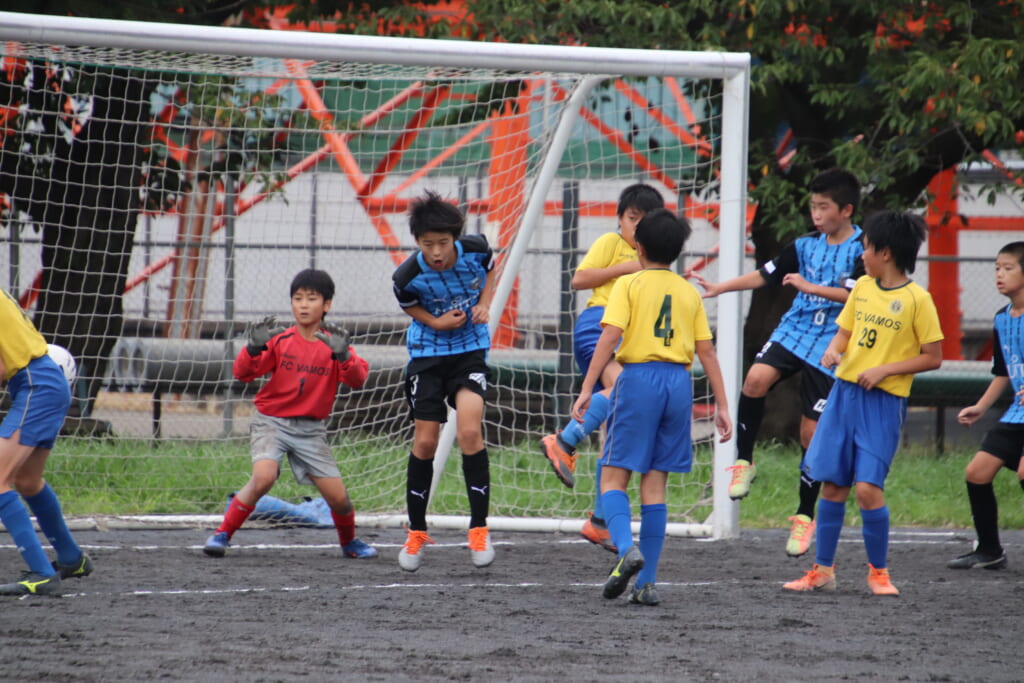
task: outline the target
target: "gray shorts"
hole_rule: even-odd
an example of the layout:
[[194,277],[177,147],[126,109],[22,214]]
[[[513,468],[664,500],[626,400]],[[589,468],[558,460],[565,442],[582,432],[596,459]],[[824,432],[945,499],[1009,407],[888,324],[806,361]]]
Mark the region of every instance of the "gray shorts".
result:
[[259,460],[273,460],[279,465],[286,454],[297,483],[307,485],[314,485],[309,476],[319,477],[340,478],[341,475],[327,442],[325,421],[312,418],[283,418],[268,416],[256,411],[250,423],[251,458],[254,463]]

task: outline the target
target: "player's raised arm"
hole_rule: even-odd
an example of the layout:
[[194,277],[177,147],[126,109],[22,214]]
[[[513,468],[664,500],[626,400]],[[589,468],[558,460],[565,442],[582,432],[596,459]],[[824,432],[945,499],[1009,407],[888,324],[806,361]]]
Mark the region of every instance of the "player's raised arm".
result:
[[767,283],[760,271],[751,272],[719,283],[712,283],[699,274],[693,273],[688,276],[704,289],[703,298],[713,298],[727,292],[749,290],[756,289],[762,287]]

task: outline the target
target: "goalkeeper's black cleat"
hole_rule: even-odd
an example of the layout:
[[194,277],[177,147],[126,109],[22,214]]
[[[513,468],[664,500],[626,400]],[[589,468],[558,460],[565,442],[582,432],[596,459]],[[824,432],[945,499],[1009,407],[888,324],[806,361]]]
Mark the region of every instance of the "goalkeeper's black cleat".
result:
[[80,559],[76,562],[69,564],[64,564],[54,561],[52,565],[56,572],[60,575],[61,579],[76,578],[81,578],[89,575],[93,572],[94,568],[93,564],[89,556],[83,553]]
[[61,592],[61,576],[57,574],[47,577],[32,571],[26,571],[18,581],[11,583],[0,585],[0,595],[15,596],[36,595],[59,596]]
[[606,599],[613,599],[621,595],[628,585],[630,580],[645,564],[645,559],[636,545],[632,545],[619,560],[604,584],[603,595]]

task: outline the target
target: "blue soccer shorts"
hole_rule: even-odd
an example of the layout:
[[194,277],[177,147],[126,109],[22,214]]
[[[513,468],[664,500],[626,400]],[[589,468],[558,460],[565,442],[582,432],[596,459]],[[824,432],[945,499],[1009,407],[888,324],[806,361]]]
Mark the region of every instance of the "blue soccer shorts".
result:
[[[581,375],[585,377],[588,371],[598,341],[603,331],[601,323],[605,310],[604,306],[593,306],[585,309],[578,315],[573,336],[573,352],[575,361]],[[605,388],[599,378],[595,385],[594,392],[600,392]]]
[[573,350],[574,358],[581,375],[586,376],[597,342],[601,335],[602,329],[600,322],[606,309],[602,306],[591,306],[580,312],[575,325],[573,335]]
[[644,474],[651,470],[670,472],[689,472],[692,467],[693,453],[691,437],[692,409],[692,384],[690,372],[682,364],[662,362],[625,364],[611,394],[611,405],[607,425],[607,436],[600,463]]
[[0,426],[0,438],[9,438],[20,429],[19,444],[39,448],[52,449],[59,433],[71,401],[70,387],[62,370],[47,354],[31,361],[27,366],[16,373],[7,383],[12,402],[11,407]]
[[866,390],[854,383],[837,379],[829,395],[826,407],[820,419],[804,460],[803,471],[811,479],[846,487],[858,482],[870,483],[882,489],[899,443],[901,430],[906,416],[907,399],[878,389]]

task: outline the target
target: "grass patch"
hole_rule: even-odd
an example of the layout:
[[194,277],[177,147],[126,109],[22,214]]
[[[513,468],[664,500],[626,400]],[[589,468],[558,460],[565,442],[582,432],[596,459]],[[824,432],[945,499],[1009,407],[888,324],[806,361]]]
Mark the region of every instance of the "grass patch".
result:
[[[251,471],[248,439],[163,442],[62,438],[48,463],[47,476],[61,497],[65,513],[70,516],[148,514],[213,514],[223,511],[227,494],[243,486]],[[972,528],[963,471],[974,450],[942,453],[916,445],[898,452],[885,488],[893,525],[947,528]],[[581,518],[591,510],[594,487],[594,451],[584,451],[578,463],[576,488],[572,491],[556,483],[545,460],[536,451],[535,443],[522,443],[511,449],[491,449],[492,514],[506,516],[536,515]],[[336,444],[333,449],[343,477],[359,511],[404,513],[405,472],[409,446],[369,437],[357,445]],[[797,505],[799,448],[770,442],[757,450],[758,479],[740,507],[740,525],[749,528],[787,528]],[[440,488],[431,503],[432,514],[468,514],[460,467],[461,457],[450,457]],[[1000,503],[1000,527],[1008,529],[1024,528],[1024,506],[1019,505],[1021,490],[1014,472],[1001,472],[994,485]],[[704,519],[711,511],[697,500],[708,492],[704,486],[670,486],[669,508],[672,519]],[[297,485],[290,473],[285,472],[271,494],[292,501],[317,494],[314,488]],[[699,466],[681,480],[695,483],[709,478],[707,466]],[[848,503],[847,522],[853,526],[861,524],[854,500]],[[631,491],[635,509],[640,504],[634,480]]]
[[[915,445],[902,449],[897,453],[886,482],[886,503],[890,510],[892,525],[906,527],[973,528],[965,486],[964,469],[975,451],[964,450],[938,453],[933,449]],[[756,451],[755,459],[758,469],[758,477],[749,497],[742,502],[740,514],[741,526],[752,528],[789,528],[788,516],[794,515],[797,505],[800,451],[797,447],[769,443]],[[1000,527],[1007,529],[1024,528],[1024,507],[1019,504],[1022,492],[1015,473],[1006,470],[1000,472],[994,483],[997,498],[1000,502]],[[860,517],[852,493],[847,505],[847,525],[860,526]]]

